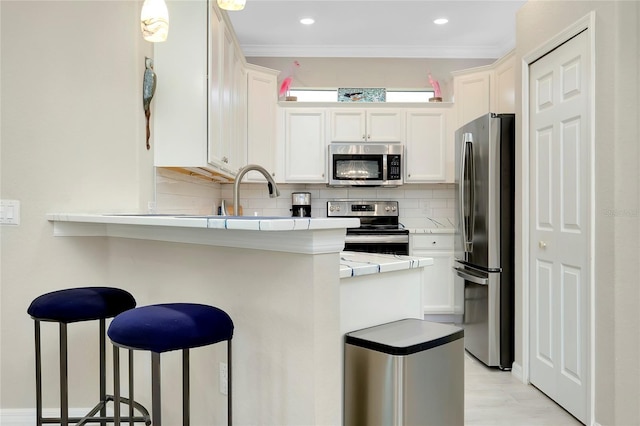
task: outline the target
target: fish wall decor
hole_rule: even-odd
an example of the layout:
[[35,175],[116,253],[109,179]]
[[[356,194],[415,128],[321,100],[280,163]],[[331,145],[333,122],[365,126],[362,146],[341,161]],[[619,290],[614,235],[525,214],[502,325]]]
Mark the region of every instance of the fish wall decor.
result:
[[153,59],[145,57],[145,68],[143,80],[143,107],[145,112],[146,122],[146,147],[148,151],[150,148],[150,124],[151,108],[150,106],[156,89],[157,79],[156,75],[153,69]]

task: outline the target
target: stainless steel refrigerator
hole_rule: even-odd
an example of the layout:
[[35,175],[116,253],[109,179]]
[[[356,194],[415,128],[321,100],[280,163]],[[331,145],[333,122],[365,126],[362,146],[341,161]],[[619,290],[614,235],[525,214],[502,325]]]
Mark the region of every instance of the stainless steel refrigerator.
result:
[[511,114],[495,114],[491,113],[473,120],[456,131],[456,163],[455,174],[457,225],[455,244],[454,271],[458,285],[464,280],[464,310],[463,321],[465,349],[488,366],[511,369],[514,355],[514,161],[515,139],[515,116]]

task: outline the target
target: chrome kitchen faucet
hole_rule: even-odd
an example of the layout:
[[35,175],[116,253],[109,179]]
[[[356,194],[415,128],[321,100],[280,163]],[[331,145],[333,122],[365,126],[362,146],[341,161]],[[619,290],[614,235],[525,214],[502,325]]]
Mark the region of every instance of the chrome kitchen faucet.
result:
[[[250,171],[258,171],[266,178],[269,191],[270,198],[274,198],[280,195],[280,192],[272,176],[261,166],[253,164],[249,164],[240,169],[237,174],[234,182],[233,197],[234,215],[239,216],[239,201],[240,197],[239,195],[240,183],[245,174]],[[222,215],[229,215],[223,202],[221,211]]]

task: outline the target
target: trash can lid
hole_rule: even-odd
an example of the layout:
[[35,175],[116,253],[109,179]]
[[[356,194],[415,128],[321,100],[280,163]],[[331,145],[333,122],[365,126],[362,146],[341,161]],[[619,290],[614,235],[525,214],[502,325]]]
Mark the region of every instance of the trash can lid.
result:
[[462,328],[452,325],[432,322],[416,319],[405,319],[352,332],[346,334],[346,343],[357,346],[393,355],[408,355],[430,349],[463,338],[465,332]]

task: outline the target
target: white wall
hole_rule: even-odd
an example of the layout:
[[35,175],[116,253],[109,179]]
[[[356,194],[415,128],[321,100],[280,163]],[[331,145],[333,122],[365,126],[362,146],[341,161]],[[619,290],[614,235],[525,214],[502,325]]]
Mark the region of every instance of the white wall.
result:
[[[637,313],[640,296],[638,281],[640,274],[640,213],[640,149],[638,144],[640,84],[638,77],[640,3],[636,1],[528,1],[517,14],[517,39],[516,54],[519,66],[522,57],[540,46],[567,27],[593,10],[596,14],[595,33],[595,106],[595,251],[593,259],[595,266],[595,359],[590,361],[595,363],[595,422],[604,425],[628,425],[640,423],[640,407],[634,402],[640,400],[640,320]],[[516,362],[522,363],[521,339],[517,332]],[[516,295],[517,311],[521,312],[522,287],[518,286]],[[517,91],[516,104],[521,104],[522,95]],[[522,265],[518,262],[516,273],[520,277]],[[517,317],[516,329],[521,329],[521,318]],[[524,118],[518,114],[518,126]],[[516,88],[522,87],[517,76]],[[520,151],[522,146],[523,141],[519,140]]]
[[[32,299],[45,292],[72,286],[117,284],[108,281],[107,267],[108,249],[106,240],[101,238],[73,239],[54,238],[44,214],[55,211],[74,211],[137,210],[153,199],[153,153],[145,149],[141,87],[145,56],[151,53],[151,46],[140,38],[139,17],[141,3],[134,1],[4,1],[0,2],[2,59],[1,68],[1,198],[21,201],[21,225],[1,227],[0,318],[0,409],[35,407],[33,323],[25,311]],[[90,349],[70,353],[74,374],[70,383],[80,390],[73,393],[77,406],[94,405],[95,394],[88,395],[84,383],[93,384],[97,352]],[[57,359],[54,340],[58,338],[55,328],[46,328],[44,339],[49,348],[44,353],[47,371],[52,372]],[[71,339],[94,341],[96,329],[79,326],[69,330]],[[47,406],[56,406],[54,390],[45,400]],[[44,378],[53,388],[53,374],[46,373]],[[91,364],[77,361],[79,356],[89,356]]]
[[[453,80],[451,72],[490,64],[499,58],[491,59],[395,58],[298,58],[300,65],[295,72],[292,87],[310,87],[314,88],[339,87],[380,87],[397,89],[408,88],[431,88],[428,78],[429,71],[440,84],[444,100],[451,101],[453,96]],[[283,79],[289,71],[294,58],[256,57],[248,57],[247,62],[281,71]]]

